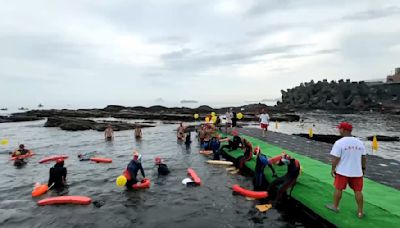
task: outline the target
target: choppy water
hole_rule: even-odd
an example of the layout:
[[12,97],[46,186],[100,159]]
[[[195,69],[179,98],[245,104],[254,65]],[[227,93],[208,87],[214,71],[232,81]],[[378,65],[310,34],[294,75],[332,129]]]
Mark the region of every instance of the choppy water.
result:
[[[129,227],[137,226],[144,227],[260,227],[264,226],[279,227],[293,226],[288,216],[274,209],[269,210],[266,214],[260,214],[254,207],[257,202],[249,201],[242,197],[232,195],[230,187],[236,183],[251,188],[250,178],[230,174],[222,167],[206,165],[206,158],[198,153],[198,146],[195,141],[189,148],[176,142],[176,133],[173,131],[177,125],[160,125],[154,128],[143,129],[144,138],[140,141],[135,141],[132,131],[116,132],[115,142],[104,142],[103,133],[94,131],[67,132],[54,128],[43,128],[44,120],[33,122],[0,124],[0,138],[9,138],[10,144],[6,146],[0,146],[0,226],[5,227]],[[48,170],[52,164],[38,164],[39,159],[52,154],[67,154],[71,156],[65,163],[68,170],[69,195],[88,195],[95,201],[104,201],[104,205],[98,209],[92,204],[87,206],[67,205],[38,207],[35,202],[39,199],[32,199],[31,192],[35,182],[46,182],[48,178]],[[131,152],[136,147],[143,155],[143,164],[146,174],[152,181],[151,189],[129,192],[116,186],[115,181],[131,158]],[[19,143],[23,143],[36,153],[22,169],[15,168],[9,160],[8,151],[12,150]],[[76,154],[96,150],[101,156],[114,158],[112,164],[100,164],[78,161]],[[153,164],[154,156],[162,156],[172,171],[170,175],[164,178],[157,179]],[[181,180],[186,177],[187,167],[194,167],[204,184],[199,187],[187,187],[181,184]]]

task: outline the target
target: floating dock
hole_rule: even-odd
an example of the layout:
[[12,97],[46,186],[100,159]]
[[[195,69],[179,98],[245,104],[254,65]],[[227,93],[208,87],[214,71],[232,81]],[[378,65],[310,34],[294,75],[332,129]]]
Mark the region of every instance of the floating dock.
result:
[[[336,213],[325,208],[325,204],[332,203],[334,190],[333,179],[330,174],[331,166],[329,153],[332,146],[331,144],[313,141],[305,138],[274,132],[268,132],[266,137],[263,137],[260,129],[243,128],[239,130],[241,136],[247,139],[255,146],[260,146],[262,152],[269,157],[273,157],[280,154],[284,151],[291,156],[299,160],[302,168],[302,171],[292,193],[292,198],[316,214],[329,223],[338,227],[392,227],[396,224],[400,224],[400,179],[398,175],[400,168],[400,161],[385,159],[375,156],[368,156],[367,161],[367,174],[364,180],[364,186],[363,190],[364,198],[364,209],[366,216],[362,219],[357,218],[357,208],[353,191],[348,188],[343,192],[342,199],[339,206],[340,212]],[[231,160],[235,160],[244,154],[242,150],[237,150],[226,153]],[[284,175],[287,169],[287,166],[274,166],[279,176]],[[245,166],[254,172],[255,167],[255,157],[251,161],[246,162]],[[271,169],[266,168],[265,173],[268,183],[273,180]]]

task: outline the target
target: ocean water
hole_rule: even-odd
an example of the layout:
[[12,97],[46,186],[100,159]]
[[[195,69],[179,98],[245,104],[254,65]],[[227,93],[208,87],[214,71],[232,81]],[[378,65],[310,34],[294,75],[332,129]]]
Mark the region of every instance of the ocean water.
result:
[[[176,125],[157,123],[157,127],[143,129],[143,140],[134,140],[133,131],[115,132],[115,139],[112,143],[104,141],[102,132],[92,131],[66,132],[56,128],[43,128],[44,121],[9,123],[0,124],[0,138],[9,138],[9,145],[0,146],[0,161],[1,165],[0,176],[0,227],[131,227],[135,226],[146,227],[261,227],[265,226],[276,227],[285,227],[302,226],[300,221],[292,221],[294,216],[288,215],[273,208],[263,215],[255,209],[256,201],[248,201],[244,197],[232,195],[231,186],[236,183],[251,189],[251,178],[242,176],[229,174],[224,167],[205,164],[207,158],[198,153],[199,148],[193,134],[193,143],[188,147],[176,142]],[[35,201],[51,196],[51,192],[39,198],[31,198],[31,192],[35,182],[47,183],[49,169],[53,164],[38,164],[41,158],[55,154],[66,154],[70,157],[64,162],[68,170],[69,195],[82,195],[91,197],[93,201],[104,203],[103,207],[71,205],[49,206],[38,207]],[[133,148],[142,152],[145,172],[152,182],[151,189],[130,192],[115,186],[115,180],[122,172],[131,158]],[[9,158],[8,153],[20,143],[23,143],[36,153],[23,168],[15,168]],[[112,158],[113,162],[109,164],[82,162],[77,159],[77,154],[96,150],[99,156]],[[186,169],[191,166],[202,179],[203,184],[198,187],[187,187],[180,182],[187,177]],[[171,173],[168,177],[157,178],[153,160],[157,156],[161,156],[170,167]]]

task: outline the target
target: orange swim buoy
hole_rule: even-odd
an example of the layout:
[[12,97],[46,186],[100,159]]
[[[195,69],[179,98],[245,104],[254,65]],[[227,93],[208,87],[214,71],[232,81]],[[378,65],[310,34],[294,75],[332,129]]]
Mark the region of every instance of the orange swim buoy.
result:
[[91,203],[91,198],[84,196],[60,196],[56,197],[52,197],[41,200],[36,203],[40,206],[48,205],[63,204],[72,204],[87,205]]
[[32,197],[37,197],[42,195],[48,191],[49,189],[47,184],[42,184],[44,185],[41,185],[37,187],[36,186],[32,192]]
[[187,171],[188,174],[193,180],[197,185],[200,185],[201,184],[201,180],[196,173],[192,168],[188,168]]
[[94,157],[90,158],[90,160],[98,163],[112,163],[112,159],[110,158],[109,158]]

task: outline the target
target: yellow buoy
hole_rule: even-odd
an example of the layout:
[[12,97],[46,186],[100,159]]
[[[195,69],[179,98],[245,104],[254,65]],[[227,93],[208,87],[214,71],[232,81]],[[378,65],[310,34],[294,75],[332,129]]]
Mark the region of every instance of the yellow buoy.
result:
[[372,149],[373,151],[377,151],[378,149],[378,144],[377,137],[375,136],[373,136],[372,145]]
[[195,113],[197,114],[194,114],[194,119],[198,119],[199,118],[199,114]]
[[313,132],[312,128],[309,128],[309,137],[312,138],[313,136]]
[[244,117],[242,113],[238,113],[236,117],[238,118],[236,119],[242,119]]
[[122,187],[126,185],[125,184],[127,183],[127,180],[125,176],[124,175],[120,175],[116,180],[116,184],[118,187]]
[[215,112],[211,112],[211,115],[212,117],[217,115],[216,114]]
[[1,145],[7,145],[9,143],[8,139],[2,139],[0,142]]

